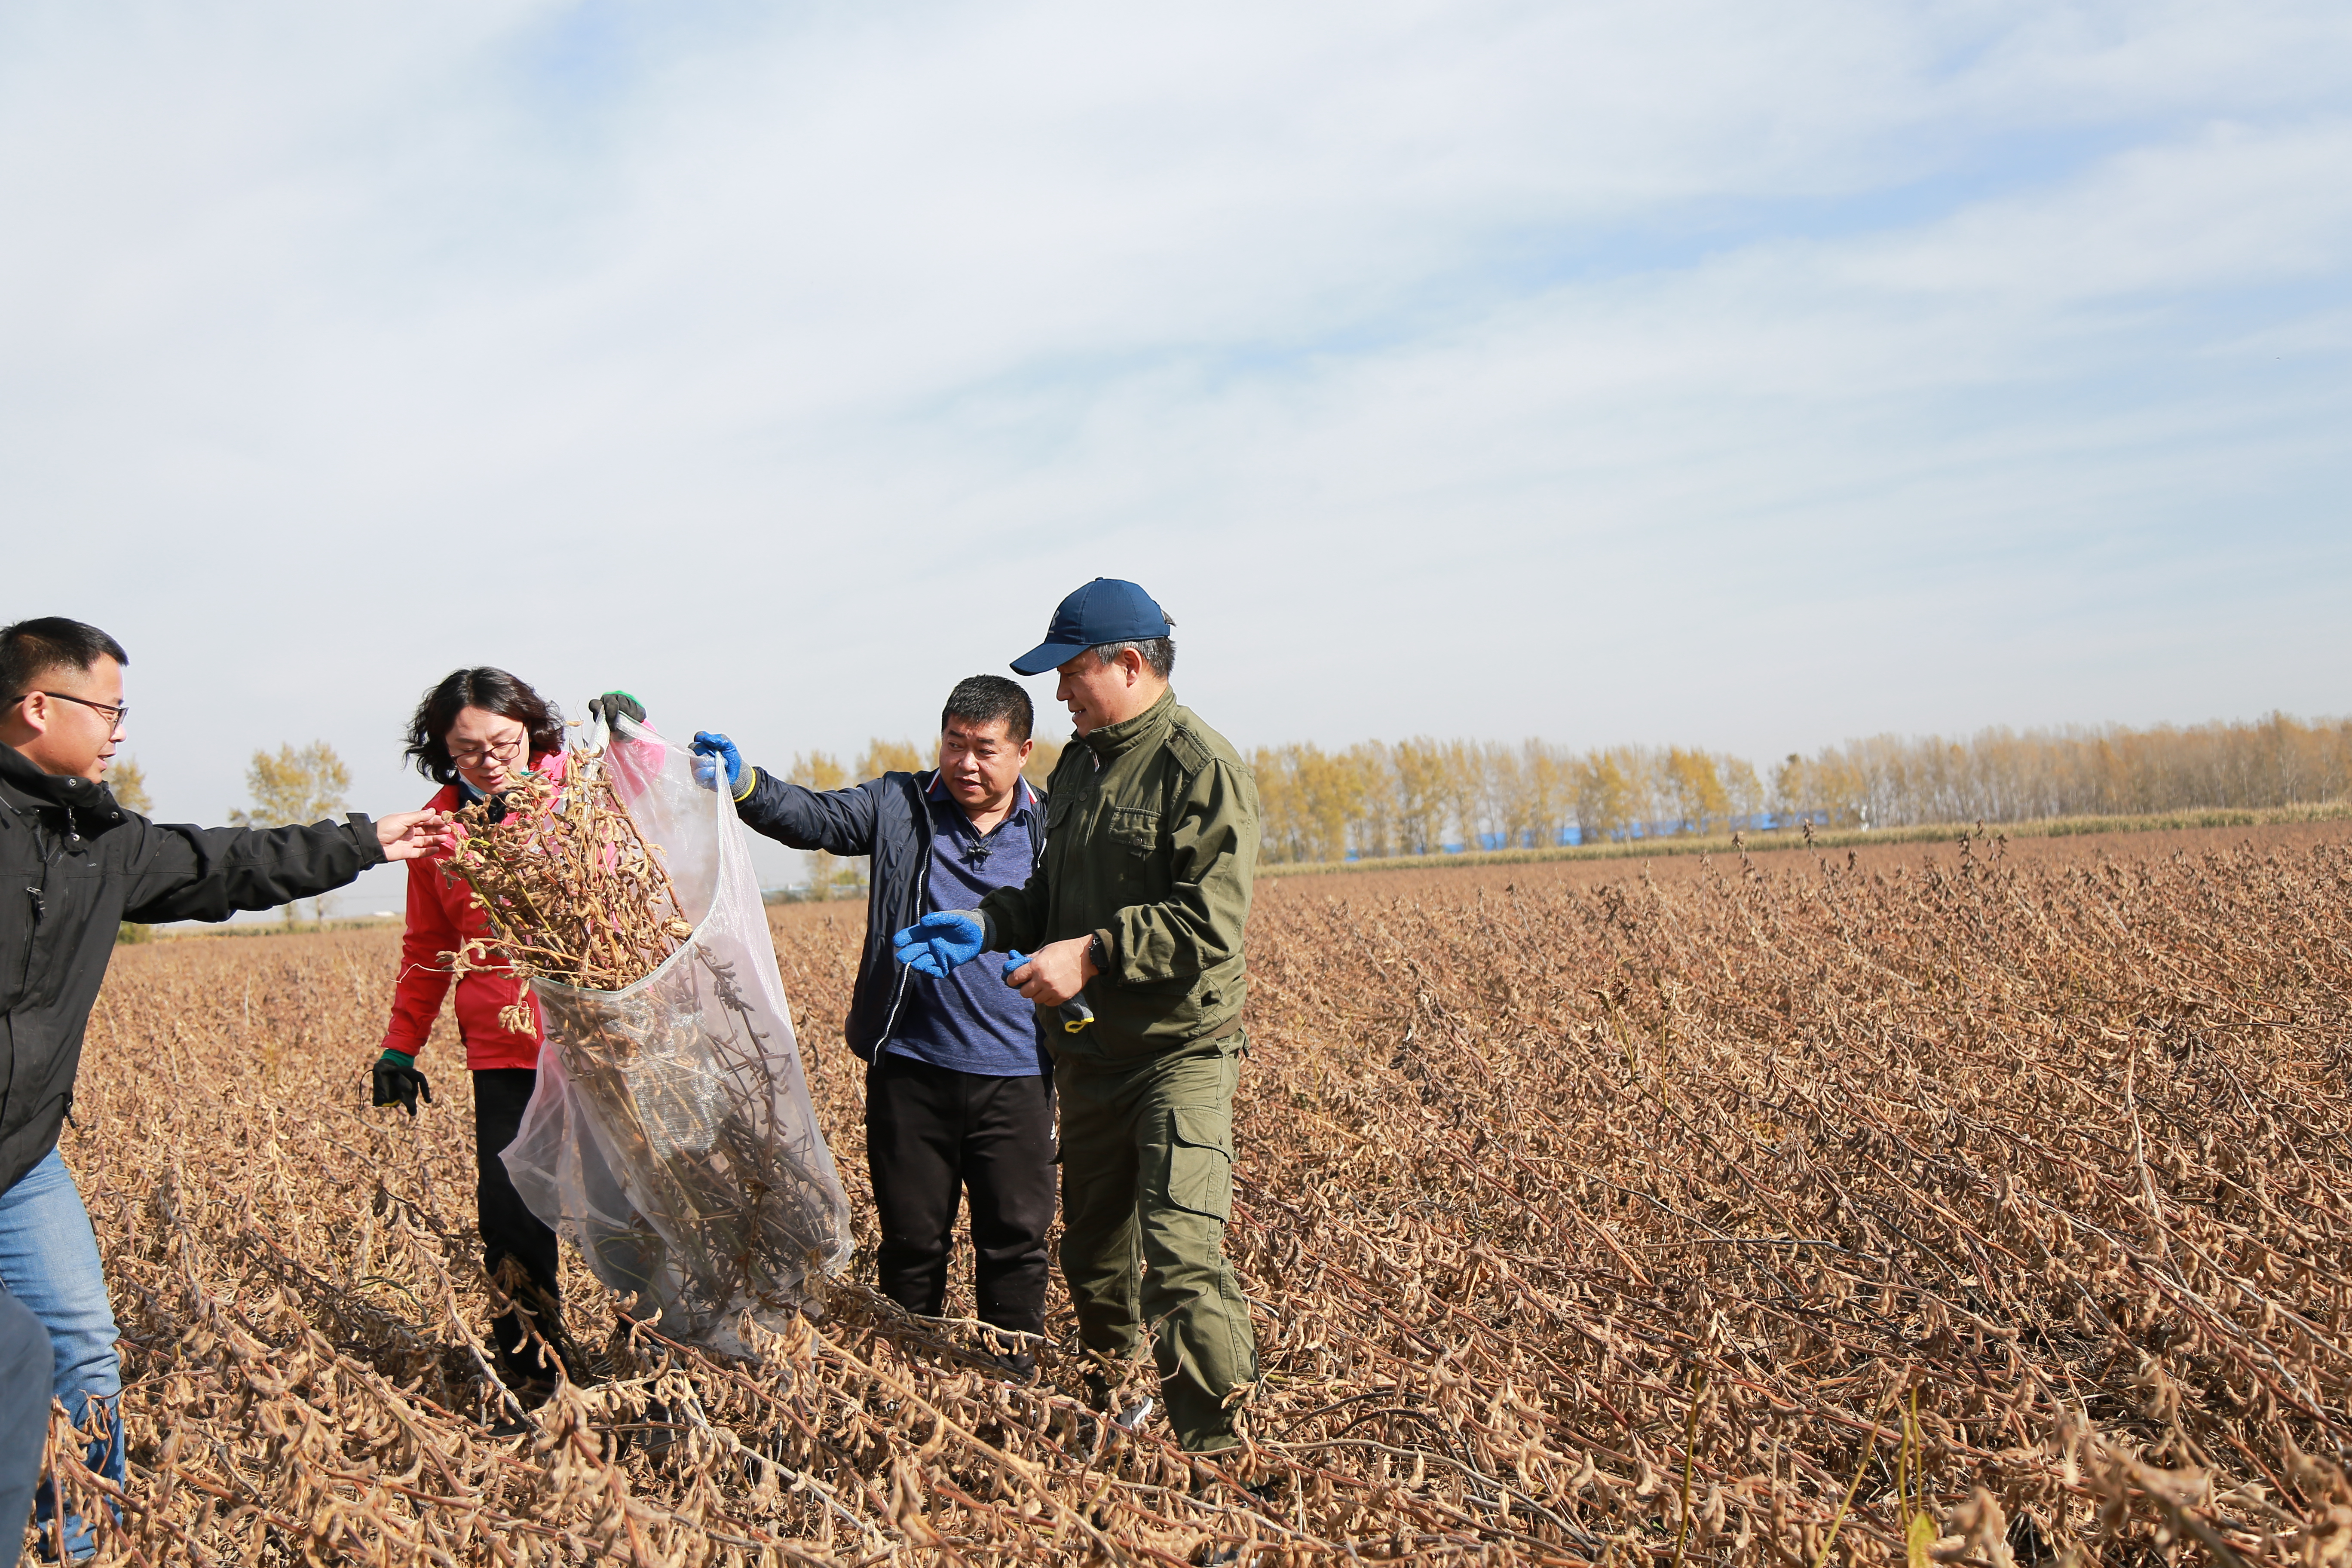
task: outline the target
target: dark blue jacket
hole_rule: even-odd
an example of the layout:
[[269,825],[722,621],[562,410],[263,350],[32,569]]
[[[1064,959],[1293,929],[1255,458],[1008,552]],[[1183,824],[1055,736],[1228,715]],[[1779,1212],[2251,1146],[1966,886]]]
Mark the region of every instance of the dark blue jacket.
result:
[[[870,856],[868,916],[863,952],[845,1028],[848,1047],[862,1059],[871,1061],[888,1039],[911,972],[894,959],[892,935],[929,912],[925,897],[936,829],[926,796],[937,773],[892,772],[851,788],[820,792],[785,782],[756,768],[752,788],[738,804],[738,817],[751,829],[800,850],[823,850],[844,857]],[[1040,789],[1032,828],[1033,868],[1043,860],[1045,846],[1045,795]],[[1040,1040],[1047,1040],[1046,1025],[1040,1018]]]

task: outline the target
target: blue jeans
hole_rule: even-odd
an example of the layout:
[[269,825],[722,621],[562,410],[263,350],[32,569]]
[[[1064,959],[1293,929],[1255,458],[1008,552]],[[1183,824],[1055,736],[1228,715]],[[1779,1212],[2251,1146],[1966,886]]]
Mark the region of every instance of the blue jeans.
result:
[[[124,1437],[119,1412],[121,1376],[114,1342],[118,1337],[92,1227],[71,1175],[55,1148],[0,1198],[0,1283],[32,1312],[49,1334],[53,1351],[54,1393],[78,1425],[88,1422],[91,1402],[100,1402],[109,1417],[107,1436],[91,1444],[84,1459],[89,1467],[119,1484],[125,1479]],[[66,1554],[70,1558],[89,1554],[96,1545],[86,1521],[69,1513],[66,1521]],[[54,1488],[45,1482],[36,1501],[35,1518],[45,1529],[56,1508]]]

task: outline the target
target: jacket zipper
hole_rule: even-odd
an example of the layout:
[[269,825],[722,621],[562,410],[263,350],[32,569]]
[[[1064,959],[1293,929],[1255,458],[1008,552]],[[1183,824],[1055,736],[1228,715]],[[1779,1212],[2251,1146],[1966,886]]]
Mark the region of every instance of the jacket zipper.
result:
[[[888,1044],[903,1001],[910,973],[906,965],[899,964],[891,1005],[882,1032],[874,1044],[873,1059],[877,1059]],[[933,848],[933,834],[927,830],[921,837],[922,848],[915,895],[915,914],[918,921],[925,911],[922,907],[927,899],[928,877]],[[927,829],[930,826],[930,816],[925,784],[920,784],[921,774],[911,775],[918,806],[921,808],[922,819]]]
[[[903,963],[898,968],[891,1005],[883,1032],[875,1043],[874,1055],[877,1058],[889,1042],[905,995],[910,971]],[[922,838],[922,850],[915,904],[917,920],[926,911],[923,907],[928,898],[928,875],[934,850],[934,833],[927,830]],[[1034,818],[1032,875],[1044,862],[1046,831],[1043,813]],[[916,784],[917,804],[921,806],[926,828],[932,827],[927,786]]]
[[53,855],[48,834],[37,813],[29,814],[29,823],[43,879],[42,885],[27,885],[25,889],[31,905],[33,927],[26,945],[25,963],[18,983],[18,995],[23,996],[29,993],[38,949],[38,928],[46,917],[45,879]]
[[29,994],[38,949],[38,929],[45,916],[45,896],[42,887],[27,886],[25,889],[30,900],[32,914],[32,927],[25,945],[25,961],[17,984],[17,993],[20,997]]

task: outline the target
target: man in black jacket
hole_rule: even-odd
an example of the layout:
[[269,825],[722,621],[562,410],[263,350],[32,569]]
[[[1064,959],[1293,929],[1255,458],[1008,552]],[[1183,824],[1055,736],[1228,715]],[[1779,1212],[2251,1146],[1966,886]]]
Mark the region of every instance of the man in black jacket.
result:
[[[56,1145],[70,1106],[86,1024],[121,921],[224,920],[237,910],[262,910],[337,889],[384,859],[409,859],[444,841],[443,820],[429,812],[267,830],[158,826],[118,805],[103,780],[125,728],[122,647],[96,626],[52,616],[0,628],[0,1282],[40,1321],[52,1341],[56,1395],[79,1423],[94,1399],[110,1411],[121,1388],[113,1323],[91,1225]],[[119,1482],[125,1473],[120,1420],[87,1462]],[[67,1521],[67,1554],[85,1555],[93,1546],[86,1524]]]
[[[1055,1209],[1053,1078],[1037,1010],[999,978],[1000,964],[974,964],[958,980],[909,986],[907,969],[892,960],[891,933],[935,909],[972,909],[990,890],[1025,884],[1044,852],[1045,797],[1020,775],[1032,749],[1033,706],[1023,688],[1003,677],[975,676],[958,684],[942,711],[939,767],[925,773],[895,772],[843,791],[814,792],[747,766],[725,735],[698,734],[695,750],[723,761],[745,825],[794,847],[872,858],[867,933],[845,1031],[850,1047],[866,1061],[867,1157],[882,1237],[877,1263],[881,1289],[914,1313],[941,1312],[959,1198],[970,1197],[978,1317],[1024,1336],[1042,1334],[1048,1262],[1045,1239]],[[1018,1376],[1034,1373],[1034,1357],[1013,1345],[1001,1359]]]

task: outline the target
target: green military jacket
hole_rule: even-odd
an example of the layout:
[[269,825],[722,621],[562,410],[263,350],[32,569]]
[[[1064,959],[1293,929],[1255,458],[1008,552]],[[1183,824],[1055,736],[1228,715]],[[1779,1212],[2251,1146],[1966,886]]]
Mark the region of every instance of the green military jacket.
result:
[[1129,1060],[1234,1032],[1245,997],[1244,935],[1259,844],[1258,804],[1254,776],[1233,746],[1167,693],[1141,715],[1092,731],[1066,748],[1049,780],[1045,855],[1024,887],[993,892],[982,903],[992,949],[1031,952],[1052,942],[1099,933],[1112,957],[1111,968],[1090,981],[1085,994],[1097,1022],[1078,1034],[1052,1031],[1057,1051]]

